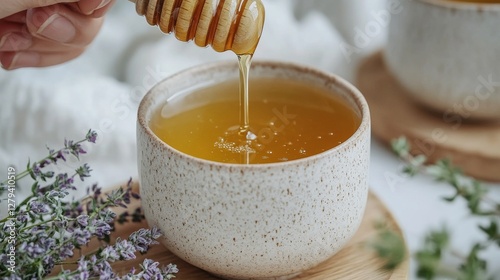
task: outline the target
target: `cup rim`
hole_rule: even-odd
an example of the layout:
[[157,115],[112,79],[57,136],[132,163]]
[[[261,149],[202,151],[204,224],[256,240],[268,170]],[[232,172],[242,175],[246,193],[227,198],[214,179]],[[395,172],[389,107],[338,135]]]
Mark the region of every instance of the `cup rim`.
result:
[[[500,11],[500,3],[489,3],[467,2],[456,1],[442,0],[417,0],[425,4],[431,5],[443,8],[447,8],[459,10],[475,10],[479,12],[495,12]],[[409,0],[412,1],[414,0]]]
[[217,68],[234,68],[236,62],[232,61],[220,61],[207,63],[191,67],[165,78],[152,87],[146,94],[141,101],[139,105],[137,117],[137,122],[148,136],[155,142],[159,144],[162,149],[166,149],[175,154],[196,163],[217,167],[232,168],[256,169],[274,167],[284,167],[290,165],[294,165],[311,161],[325,157],[327,154],[334,153],[351,145],[355,145],[354,141],[361,138],[361,136],[367,129],[370,134],[370,113],[368,104],[362,93],[353,85],[343,78],[335,74],[319,70],[312,67],[295,63],[278,61],[264,60],[257,60],[252,62],[252,67],[286,68],[306,73],[310,73],[315,76],[325,79],[331,80],[338,86],[343,88],[358,107],[361,115],[361,120],[357,129],[350,137],[340,144],[329,149],[323,152],[306,157],[289,161],[257,164],[249,164],[227,163],[220,162],[199,158],[178,150],[161,140],[152,130],[147,122],[147,117],[151,110],[153,110],[152,106],[147,107],[148,104],[153,104],[154,97],[161,94],[161,92],[153,92],[156,87],[168,80],[198,73]]

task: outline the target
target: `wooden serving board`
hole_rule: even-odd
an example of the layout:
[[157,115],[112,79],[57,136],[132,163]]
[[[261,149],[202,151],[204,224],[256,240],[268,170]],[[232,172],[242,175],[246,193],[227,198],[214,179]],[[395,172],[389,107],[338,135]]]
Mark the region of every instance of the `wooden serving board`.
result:
[[356,84],[367,100],[370,107],[372,122],[372,131],[375,136],[387,144],[392,140],[401,136],[407,137],[413,147],[412,154],[424,154],[432,161],[448,157],[454,164],[462,169],[467,174],[483,180],[500,182],[500,122],[464,122],[460,124],[446,122],[442,115],[427,109],[414,102],[406,91],[389,72],[385,65],[382,52],[378,52],[364,60],[357,71]]
[[[374,194],[370,193],[364,218],[360,227],[353,239],[339,252],[335,256],[314,268],[302,274],[294,279],[321,280],[356,280],[360,279],[381,280],[396,280],[407,279],[409,268],[408,253],[406,260],[394,270],[387,270],[383,268],[383,262],[368,245],[378,235],[374,225],[378,222],[383,221],[392,229],[404,238],[400,228],[390,212]],[[128,273],[132,267],[139,268],[139,264],[146,258],[161,262],[161,267],[170,263],[176,264],[180,270],[175,279],[181,280],[220,279],[208,273],[187,263],[174,255],[161,245],[155,245],[144,255],[138,255],[136,260],[124,262],[119,262],[113,265],[114,270],[122,275]],[[125,238],[138,229],[147,227],[146,221],[141,223],[130,223],[123,225],[118,225],[112,236],[112,241],[118,237]],[[140,201],[133,201],[128,209],[135,209],[140,206]],[[98,243],[92,243],[84,251],[93,251]],[[117,209],[115,213],[120,214],[124,210]],[[134,187],[138,193],[137,183]]]

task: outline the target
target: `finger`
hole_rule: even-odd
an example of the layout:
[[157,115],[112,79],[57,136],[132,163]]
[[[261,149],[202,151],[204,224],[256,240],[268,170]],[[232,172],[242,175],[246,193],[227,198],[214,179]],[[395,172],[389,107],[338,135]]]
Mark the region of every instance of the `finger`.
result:
[[25,50],[29,48],[33,45],[33,39],[26,29],[25,25],[19,23],[7,22],[0,21],[0,51],[12,51]]
[[2,21],[18,23],[25,23],[26,21],[26,11],[22,11],[7,17],[6,17],[0,20]]
[[[44,52],[49,53],[64,52],[71,48],[77,47],[77,48],[82,46],[74,46],[63,44],[49,40],[44,39],[31,36],[29,33],[25,32],[17,33],[19,32],[14,32],[10,33],[6,33],[4,37],[0,38],[0,52],[11,51],[25,51]],[[4,39],[5,43],[1,41]]]
[[69,7],[57,5],[59,7],[48,7],[31,9],[27,11],[27,20],[26,24],[30,33],[35,37],[76,46],[86,46],[92,41],[97,34],[102,24],[103,20],[102,18],[92,18],[81,14],[70,9]]
[[97,18],[102,17],[109,11],[114,4],[115,2],[115,0],[112,0],[102,7],[95,10],[94,11],[90,16]]
[[111,0],[82,0],[75,4],[77,4],[81,12],[86,15],[90,15],[94,13],[95,11],[100,9],[110,4]]
[[67,3],[76,2],[80,0],[22,0],[24,1],[16,0],[2,0],[2,3],[0,7],[0,18],[4,18],[11,15],[31,8],[38,7],[48,6],[53,5],[59,3]]
[[15,32],[19,32],[19,33],[23,32],[23,27],[25,30],[26,33],[27,31],[24,24],[18,23],[1,21],[0,19],[0,39],[4,35],[8,33]]
[[55,65],[71,60],[79,56],[84,50],[84,48],[74,48],[66,52],[52,53],[28,52],[0,52],[0,62],[1,66],[5,69],[10,70],[27,67],[43,67]]
[[10,51],[8,52],[17,51],[24,51],[49,52],[63,52],[72,47],[72,46],[49,40],[41,38],[33,37],[27,30],[25,25],[13,23],[2,23],[0,20],[0,52]]

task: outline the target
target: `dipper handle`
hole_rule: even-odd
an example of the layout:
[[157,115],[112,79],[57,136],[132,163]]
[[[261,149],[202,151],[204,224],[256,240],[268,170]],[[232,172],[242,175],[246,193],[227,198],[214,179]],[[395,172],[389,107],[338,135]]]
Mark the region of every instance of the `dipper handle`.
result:
[[140,15],[144,15],[148,23],[153,26],[158,25],[161,30],[168,34],[173,32],[178,40],[186,42],[192,40],[200,47],[211,45],[214,50],[220,52],[231,50],[238,55],[253,54],[261,36],[264,23],[265,11],[261,0],[129,0],[136,3],[136,12]]

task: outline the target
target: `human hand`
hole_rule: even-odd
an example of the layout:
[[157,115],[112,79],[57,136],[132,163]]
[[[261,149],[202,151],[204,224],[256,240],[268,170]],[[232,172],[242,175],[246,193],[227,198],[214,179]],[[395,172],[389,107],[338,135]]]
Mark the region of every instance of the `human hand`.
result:
[[103,16],[115,0],[1,0],[0,13],[0,62],[3,68],[10,70],[23,67],[39,67],[55,65],[71,60],[80,55],[96,36],[103,22]]

